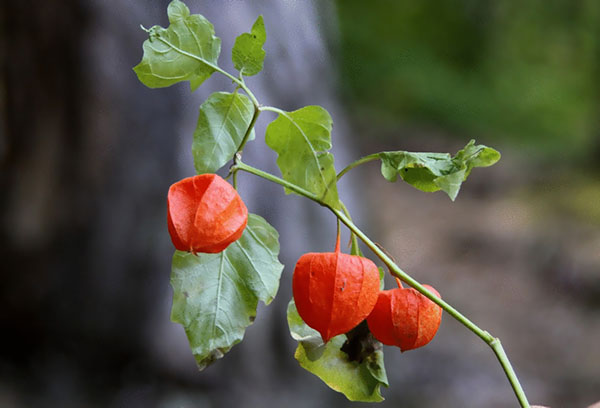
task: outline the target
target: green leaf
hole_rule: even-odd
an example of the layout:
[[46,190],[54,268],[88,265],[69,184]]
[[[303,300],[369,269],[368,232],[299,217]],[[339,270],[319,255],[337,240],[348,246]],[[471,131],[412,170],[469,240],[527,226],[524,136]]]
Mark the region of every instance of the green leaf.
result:
[[389,182],[396,182],[398,175],[406,182],[418,189],[427,192],[444,191],[454,201],[460,189],[461,185],[466,179],[474,167],[487,167],[492,165],[500,159],[500,153],[494,149],[483,145],[475,145],[475,141],[471,140],[468,144],[453,157],[446,153],[416,153],[403,151],[383,152],[376,155],[382,162],[381,173]]
[[284,179],[301,187],[315,194],[326,204],[339,210],[340,206],[337,189],[333,155],[327,151],[331,148],[331,138],[332,120],[328,112],[320,106],[308,106],[292,112],[278,111],[279,115],[266,129],[266,142],[268,146],[278,153],[277,163]]
[[250,76],[255,75],[263,69],[263,64],[265,56],[265,52],[263,46],[266,40],[266,33],[262,15],[258,17],[253,26],[250,33],[244,33],[237,37],[232,52],[232,60],[236,69],[240,71],[243,75]]
[[153,26],[149,31],[149,39],[144,42],[143,46],[144,54],[141,62],[134,69],[140,81],[147,86],[151,88],[167,87],[182,81],[190,81],[190,86],[192,91],[202,84],[215,70],[220,52],[221,40],[215,36],[213,25],[201,15],[197,14],[191,15],[189,10],[185,4],[178,0],[173,0],[168,7],[168,16],[170,24],[168,28]]
[[[298,314],[294,301],[289,302],[287,314],[291,336],[299,342],[295,354],[295,358],[303,368],[317,376],[331,388],[343,394],[351,401],[378,402],[384,400],[379,391],[381,385],[388,386],[383,359],[383,353],[381,349],[381,343],[375,341],[375,347],[370,347],[368,351],[360,354],[360,361],[351,361],[349,354],[341,350],[348,345],[347,335],[339,335],[331,339],[327,344],[323,344],[320,334],[315,330],[306,325]],[[372,337],[367,329],[367,334]]]
[[358,244],[357,238],[351,232],[351,245],[350,254],[352,255],[361,256],[362,258],[363,254]]
[[457,152],[455,159],[463,162],[467,165],[466,172],[466,178],[474,167],[488,167],[496,163],[501,157],[500,153],[494,149],[483,145],[475,145],[475,140],[471,140],[465,147],[465,148]]
[[[212,94],[201,106],[192,146],[192,151],[195,167],[198,174],[207,173],[214,173],[230,160],[237,151],[250,124],[254,113],[254,106],[250,99],[243,94],[218,92]],[[254,139],[254,131],[252,130],[249,140]]]
[[234,345],[241,341],[246,327],[253,323],[259,299],[268,305],[276,294],[283,265],[278,260],[279,245],[277,231],[262,218],[250,213],[248,220],[248,224],[241,238],[233,243],[222,252],[215,254],[198,254],[176,251],[173,258],[171,282],[174,292],[171,320],[184,326],[191,348],[200,370],[220,358]]

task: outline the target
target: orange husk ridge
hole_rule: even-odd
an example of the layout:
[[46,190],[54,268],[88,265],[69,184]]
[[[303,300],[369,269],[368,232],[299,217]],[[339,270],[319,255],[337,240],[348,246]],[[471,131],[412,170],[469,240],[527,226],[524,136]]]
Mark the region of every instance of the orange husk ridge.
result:
[[[402,288],[399,282],[400,287],[380,292],[376,305],[367,319],[369,330],[380,342],[387,345],[398,346],[402,352],[424,346],[429,343],[435,335],[441,322],[442,310],[439,306],[412,288]],[[422,285],[437,296],[441,297],[439,293],[432,287],[428,285]]]
[[238,193],[232,186],[219,176],[215,174],[202,174],[180,180],[169,188],[167,203],[168,223],[168,230],[175,248],[181,251],[211,253],[217,253],[222,251],[233,242],[240,238],[247,224],[248,212],[246,207]]
[[377,302],[379,287],[379,273],[377,267],[371,260],[359,256],[343,254],[340,250],[340,238],[338,234],[335,252],[323,253],[306,253],[297,262],[293,276],[293,294],[296,307],[300,316],[306,324],[319,332],[324,342],[328,342],[334,336],[348,332],[356,326],[368,316]]

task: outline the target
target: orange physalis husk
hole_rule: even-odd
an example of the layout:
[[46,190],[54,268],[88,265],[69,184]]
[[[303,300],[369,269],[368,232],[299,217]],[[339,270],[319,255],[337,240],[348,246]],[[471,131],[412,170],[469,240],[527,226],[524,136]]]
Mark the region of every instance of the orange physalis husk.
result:
[[245,205],[235,189],[227,182],[216,174],[203,174],[187,178],[175,183],[169,188],[167,205],[168,209],[168,229],[175,248],[181,251],[211,253],[217,253],[222,251],[233,242],[240,238],[247,224],[248,212]]
[[[396,288],[380,292],[376,305],[367,319],[370,332],[383,344],[397,346],[403,351],[409,350],[424,346],[432,340],[436,333],[441,322],[442,310],[439,306],[412,288]],[[438,297],[440,297],[439,293],[432,287],[428,285],[422,285]]]
[[339,241],[338,237],[335,253],[306,253],[297,262],[293,276],[293,297],[299,314],[305,323],[320,333],[325,343],[335,336],[350,331],[367,317],[376,304],[379,290],[379,274],[378,269],[372,261],[363,257],[340,253]]

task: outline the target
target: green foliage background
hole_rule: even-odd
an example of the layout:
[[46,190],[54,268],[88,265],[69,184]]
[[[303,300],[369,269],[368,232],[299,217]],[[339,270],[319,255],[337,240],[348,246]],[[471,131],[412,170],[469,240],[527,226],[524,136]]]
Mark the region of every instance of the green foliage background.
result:
[[362,0],[337,0],[341,32],[341,73],[347,98],[354,108],[368,111],[372,118],[392,124],[400,120],[433,123],[462,135],[466,133],[478,138],[485,134],[485,142],[505,141],[529,152],[538,153],[544,158],[561,157],[580,158],[598,147],[600,94],[597,87],[600,70],[600,2],[593,0],[570,1],[566,0],[513,2],[507,1],[452,0],[429,1],[409,0],[397,2],[373,1],[368,3],[368,13]]

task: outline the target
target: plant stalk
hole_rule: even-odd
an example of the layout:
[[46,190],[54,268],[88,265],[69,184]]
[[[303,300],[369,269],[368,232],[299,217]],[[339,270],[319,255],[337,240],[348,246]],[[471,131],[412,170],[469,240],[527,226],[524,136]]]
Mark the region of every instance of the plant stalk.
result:
[[[355,255],[357,254],[362,255],[359,247],[357,238],[355,234],[351,231],[351,253]],[[351,217],[349,212],[346,206],[340,201],[342,210],[347,217],[347,218],[351,220]],[[339,223],[339,219],[338,217],[338,221]]]
[[340,211],[330,208],[332,212],[374,252],[386,265],[394,275],[441,307],[445,311],[465,326],[479,337],[492,348],[502,367],[522,408],[528,408],[530,407],[525,394],[513,368],[501,344],[500,340],[478,326],[445,301],[436,296],[403,271],[373,242]]
[[478,326],[445,301],[435,295],[406,273],[355,225],[345,213],[322,202],[318,196],[296,185],[278,177],[248,165],[238,160],[230,170],[235,173],[240,170],[250,173],[280,185],[321,205],[330,209],[338,219],[348,227],[352,233],[362,240],[373,253],[378,256],[394,275],[435,303],[479,337],[493,350],[501,365],[522,408],[531,408],[514,370],[501,344],[500,340]]
[[250,135],[251,134],[255,124],[261,111],[260,111],[259,107],[255,105],[253,116],[246,132],[237,150],[236,154],[239,154],[239,157],[241,157],[241,154],[245,145],[249,139]]
[[336,178],[337,178],[338,182],[347,172],[360,165],[371,161],[376,160],[379,158],[379,153],[375,153],[361,158],[350,164],[337,174]]
[[[246,85],[243,78],[238,78],[221,68],[217,65],[212,63],[201,57],[190,53],[180,48],[161,37],[158,37],[158,41],[159,40],[180,54],[196,60],[204,64],[232,80],[236,84],[244,90],[247,94],[253,103],[255,107],[259,106],[258,100],[255,96]],[[145,31],[149,31],[143,27],[142,27]]]

